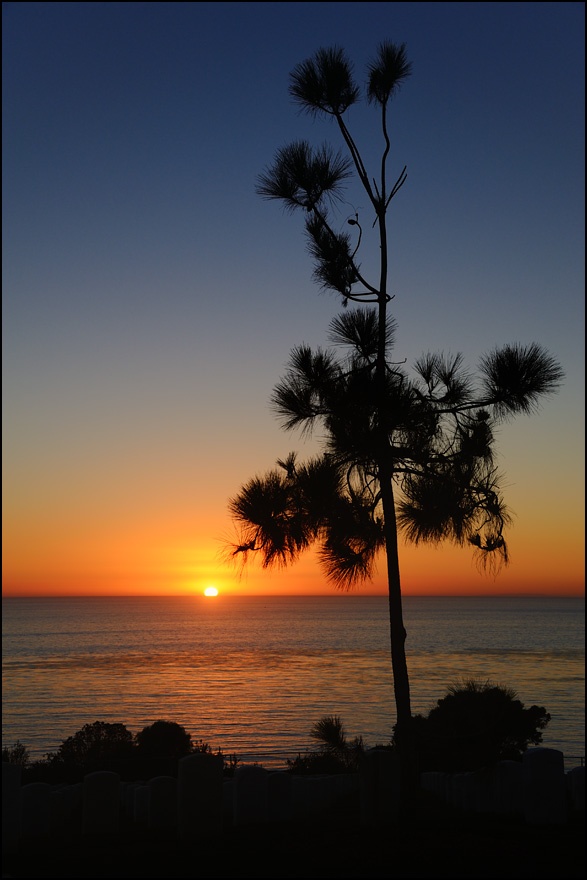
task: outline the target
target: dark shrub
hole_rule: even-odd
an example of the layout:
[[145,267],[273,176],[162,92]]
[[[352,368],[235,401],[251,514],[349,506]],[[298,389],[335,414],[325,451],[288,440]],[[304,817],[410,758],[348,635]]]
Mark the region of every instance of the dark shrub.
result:
[[303,757],[300,753],[295,760],[286,762],[291,771],[298,774],[331,774],[349,772],[357,769],[360,756],[364,749],[362,738],[358,737],[348,742],[340,716],[325,716],[312,726],[309,735],[321,745],[318,752],[307,752]]
[[519,760],[530,744],[537,745],[542,741],[542,732],[551,718],[544,708],[534,705],[526,710],[513,690],[500,685],[469,680],[449,688],[447,693],[426,716],[418,715],[414,717],[412,730],[419,760],[419,770],[440,770],[450,772],[460,772],[478,769],[506,759]]
[[16,740],[12,747],[2,747],[2,761],[8,763],[18,765],[24,768],[29,765],[30,761],[29,753],[26,747],[18,740]]
[[63,741],[56,752],[47,754],[44,761],[37,761],[31,766],[30,781],[63,782],[75,782],[80,780],[85,774],[99,769],[117,770],[118,766],[132,757],[134,749],[133,734],[123,724],[97,721],[83,727],[72,736]]
[[323,752],[306,752],[304,755],[300,754],[293,760],[287,760],[287,765],[290,771],[296,775],[319,775],[326,774],[330,775],[348,772],[348,767],[342,760],[331,754]]
[[52,758],[60,762],[82,765],[86,765],[107,760],[126,758],[130,755],[133,747],[133,735],[123,724],[97,721],[91,724],[87,724],[61,744],[57,752]]
[[[149,757],[169,757],[180,758],[189,754],[195,749],[190,734],[179,723],[163,720],[159,720],[145,728],[136,735],[136,740],[139,753]],[[196,750],[201,751],[206,749],[199,748]]]

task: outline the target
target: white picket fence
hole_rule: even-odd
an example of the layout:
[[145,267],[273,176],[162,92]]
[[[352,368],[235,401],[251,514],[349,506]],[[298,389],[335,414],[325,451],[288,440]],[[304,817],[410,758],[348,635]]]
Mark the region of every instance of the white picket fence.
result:
[[[309,820],[334,808],[344,796],[360,804],[361,820],[365,825],[393,821],[399,813],[397,758],[389,750],[373,749],[366,751],[359,773],[342,775],[301,777],[282,771],[270,771],[254,764],[237,768],[233,779],[223,779],[223,758],[208,754],[193,754],[178,762],[178,778],[163,775],[145,782],[123,783],[117,773],[102,771],[89,774],[77,785],[20,784],[20,767],[3,763],[3,851],[15,852],[29,841],[69,834],[76,828],[86,835],[114,835],[129,826],[155,833],[173,833],[183,840],[197,839],[219,832],[228,825]],[[577,767],[565,774],[563,754],[555,749],[533,748],[525,752],[522,763],[503,761],[490,770],[456,774],[422,773],[421,787],[456,808],[469,811],[523,816],[529,824],[566,824],[571,812],[585,810],[585,767]]]

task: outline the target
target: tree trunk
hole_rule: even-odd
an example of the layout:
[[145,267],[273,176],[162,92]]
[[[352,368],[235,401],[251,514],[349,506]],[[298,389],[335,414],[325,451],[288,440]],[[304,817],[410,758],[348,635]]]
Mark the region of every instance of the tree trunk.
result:
[[409,729],[411,718],[410,690],[405,649],[406,631],[404,626],[398,552],[398,541],[393,490],[390,475],[380,472],[380,486],[382,498],[386,547],[390,625],[391,655],[397,716],[397,724],[396,735],[398,740],[403,739],[402,734]]
[[[377,414],[379,484],[383,510],[387,566],[390,625],[391,657],[397,717],[394,740],[400,757],[402,768],[402,798],[406,803],[415,787],[416,769],[411,731],[411,707],[409,681],[405,649],[406,633],[403,621],[401,586],[399,566],[398,539],[393,486],[393,464],[390,460],[389,438],[387,431],[386,394],[387,363],[386,334],[388,253],[384,201],[382,201],[378,213],[381,255],[380,274],[380,284],[378,300],[378,349],[376,369],[378,396]],[[383,180],[382,188],[385,199],[385,184]]]

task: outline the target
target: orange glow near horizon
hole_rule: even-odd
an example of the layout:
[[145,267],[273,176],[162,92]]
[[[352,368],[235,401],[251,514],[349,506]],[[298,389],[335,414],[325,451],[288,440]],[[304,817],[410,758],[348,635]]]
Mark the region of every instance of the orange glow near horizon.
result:
[[[57,554],[28,558],[24,564],[4,558],[3,596],[152,595],[202,595],[213,582],[220,595],[334,595],[338,591],[327,582],[312,551],[287,569],[263,570],[253,563],[239,577],[239,572],[219,561],[216,547],[189,552],[173,546],[154,554],[152,545],[142,560],[139,548],[130,548],[126,560],[120,547],[116,553],[89,556],[93,564],[87,561],[81,551],[69,556],[66,566]],[[479,573],[467,548],[441,547],[404,547],[399,550],[403,595],[531,595],[584,596],[584,581],[578,553],[571,542],[555,560],[542,544],[534,552],[524,545],[512,549],[512,563],[495,577]],[[377,573],[372,582],[366,583],[351,592],[357,595],[386,595],[387,589],[382,558]]]
[[[4,517],[3,596],[146,595],[202,595],[207,587],[214,585],[222,597],[233,595],[333,595],[337,592],[324,576],[314,551],[308,551],[297,563],[285,569],[264,570],[253,560],[242,570],[226,562],[225,546],[219,536],[226,534],[228,518],[222,499],[208,502],[201,502],[207,516],[195,517],[189,503],[166,505],[175,515],[159,516],[146,506],[139,512],[124,508],[113,513],[97,504],[84,516],[72,510],[56,510],[42,521]],[[537,498],[531,497],[525,509],[517,497],[514,508],[518,514],[509,535],[511,564],[494,577],[481,574],[476,568],[470,548],[445,545],[437,547],[400,545],[400,567],[403,595],[537,595],[584,596],[584,537],[582,516],[575,498],[575,514],[569,503],[566,516],[550,521],[540,510]],[[374,579],[352,591],[358,595],[386,595],[385,565],[382,557]]]

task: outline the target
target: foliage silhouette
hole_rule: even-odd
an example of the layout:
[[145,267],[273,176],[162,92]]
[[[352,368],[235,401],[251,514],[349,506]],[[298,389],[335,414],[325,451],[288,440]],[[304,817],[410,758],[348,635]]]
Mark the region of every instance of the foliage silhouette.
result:
[[28,750],[20,740],[18,740],[10,747],[2,747],[2,762],[13,764],[25,768],[30,764],[30,756]]
[[319,750],[315,751],[309,750],[303,753],[299,753],[294,759],[287,759],[286,762],[288,769],[294,776],[336,775],[351,772],[349,766],[342,760],[335,755],[325,750]]
[[347,769],[356,769],[360,756],[364,750],[362,737],[355,737],[349,743],[340,716],[323,716],[319,721],[314,724],[309,735],[318,742],[322,744],[322,748],[325,753],[332,755],[339,759]]
[[545,708],[534,705],[526,709],[512,689],[494,683],[468,680],[448,688],[446,696],[439,700],[426,716],[416,715],[412,721],[420,769],[459,772],[481,769],[502,760],[519,760],[529,745],[537,745],[542,742],[542,732],[551,719]]
[[26,781],[65,782],[79,782],[86,773],[104,769],[116,769],[133,759],[135,752],[134,738],[132,733],[124,724],[97,721],[85,725],[74,734],[62,742],[56,752],[46,754],[44,760],[35,761],[26,768]]
[[[509,521],[494,460],[494,426],[505,417],[533,411],[542,396],[556,390],[564,374],[556,361],[538,345],[505,345],[482,358],[476,380],[466,371],[460,355],[427,354],[416,362],[414,378],[390,359],[396,328],[389,315],[387,210],[406,180],[405,166],[392,185],[388,184],[388,162],[391,145],[388,128],[388,105],[411,72],[404,45],[383,42],[368,69],[367,99],[379,112],[382,140],[381,162],[377,178],[369,173],[342,114],[361,97],[351,67],[342,48],[323,49],[294,68],[289,92],[302,109],[315,117],[328,117],[336,123],[347,150],[348,159],[326,146],[316,150],[303,140],[278,149],[273,164],[259,176],[257,191],[263,198],[280,201],[288,211],[303,210],[309,251],[315,263],[314,278],[321,287],[340,295],[344,306],[353,301],[362,307],[345,312],[331,322],[330,342],[346,348],[346,356],[301,345],[292,350],[288,371],[273,392],[272,404],[286,431],[296,428],[307,433],[320,426],[325,451],[302,465],[293,453],[262,477],[253,477],[228,505],[239,532],[230,554],[244,561],[256,554],[264,567],[289,564],[316,541],[327,578],[337,587],[347,589],[371,577],[379,551],[385,550],[389,599],[391,650],[397,718],[395,739],[408,773],[413,768],[410,693],[406,657],[398,550],[398,530],[415,543],[447,540],[472,546],[481,565],[494,572],[509,559],[503,530]],[[370,284],[356,258],[364,233],[357,213],[347,221],[355,235],[335,230],[335,213],[352,166],[373,209],[380,253],[377,280]]]
[[[191,735],[178,723],[165,720],[158,720],[142,729],[135,737],[139,754],[151,757],[170,757],[179,758],[189,754],[195,750]],[[199,752],[207,749],[199,748]]]
[[364,750],[362,738],[358,736],[349,742],[340,717],[335,715],[323,717],[313,725],[310,731],[310,736],[320,744],[317,751],[307,751],[304,755],[300,754],[293,760],[287,760],[288,767],[294,774],[301,775],[347,773],[357,771],[360,757]]
[[[213,753],[210,745],[202,739],[194,740],[182,725],[172,721],[158,720],[135,735],[123,724],[98,721],[85,725],[72,736],[63,741],[56,752],[46,754],[44,759],[31,762],[27,748],[19,740],[10,748],[3,748],[3,761],[20,764],[23,768],[25,783],[42,781],[52,783],[81,781],[85,774],[98,770],[112,770],[128,781],[160,775],[176,775],[178,759],[194,753]],[[224,775],[231,777],[241,760],[237,754],[225,754],[219,748],[215,754],[223,758]]]
[[54,763],[65,763],[84,767],[93,763],[130,757],[133,747],[133,735],[124,724],[97,721],[85,725],[72,736],[63,741],[56,752],[47,756]]

